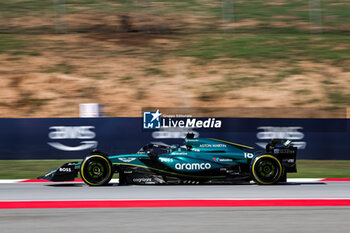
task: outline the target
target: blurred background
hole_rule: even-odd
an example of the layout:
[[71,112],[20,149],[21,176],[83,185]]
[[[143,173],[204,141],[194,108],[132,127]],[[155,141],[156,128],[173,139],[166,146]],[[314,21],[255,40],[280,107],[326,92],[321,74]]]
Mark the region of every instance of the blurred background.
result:
[[[350,0],[0,0],[0,7],[0,203],[0,232],[60,232],[64,231],[87,232],[113,231],[130,232],[183,232],[232,232],[236,229],[245,232],[306,232],[348,232],[349,227],[350,129]],[[171,140],[183,141],[179,135],[188,131],[142,130],[142,113],[147,107],[151,111],[159,110],[164,114],[192,113],[197,117],[227,117],[223,131],[208,130],[198,131],[204,137],[214,137],[262,149],[273,138],[291,139],[298,147],[297,173],[288,174],[288,178],[312,178],[273,187],[251,186],[214,186],[178,187],[110,186],[94,189],[82,184],[47,184],[35,183],[37,178],[67,162],[80,161],[95,147],[110,154],[133,153],[150,141],[162,141],[170,144]],[[257,199],[262,203],[267,199],[286,199],[282,207],[216,208],[202,208],[72,209],[27,209],[3,210],[6,201],[41,200],[134,200],[143,199],[165,199]],[[289,198],[303,199],[320,203],[321,198],[328,199],[328,204],[319,204],[313,207],[287,207]],[[92,109],[96,115],[79,118]],[[334,206],[337,201],[344,201],[338,208]],[[6,182],[26,182],[15,185]]]
[[[219,1],[197,0],[48,0],[9,0],[0,2],[0,74],[1,78],[0,107],[0,117],[79,117],[79,103],[105,103],[107,116],[140,116],[142,106],[173,107],[210,107],[235,108],[260,107],[264,116],[285,117],[280,113],[263,112],[264,107],[316,108],[309,117],[321,117],[340,109],[349,111],[350,98],[350,0],[225,0]],[[301,110],[295,117],[305,117]],[[256,116],[245,111],[243,116]]]

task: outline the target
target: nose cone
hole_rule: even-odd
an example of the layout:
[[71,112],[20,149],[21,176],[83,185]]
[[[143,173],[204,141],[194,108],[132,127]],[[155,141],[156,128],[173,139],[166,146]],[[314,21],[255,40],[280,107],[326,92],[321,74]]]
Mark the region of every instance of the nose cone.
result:
[[56,169],[51,171],[46,174],[42,176],[40,176],[36,179],[42,179],[52,181],[74,181],[75,177],[77,177],[78,173],[78,169],[75,168],[75,166],[79,163],[77,162],[69,162],[71,163],[67,163]]

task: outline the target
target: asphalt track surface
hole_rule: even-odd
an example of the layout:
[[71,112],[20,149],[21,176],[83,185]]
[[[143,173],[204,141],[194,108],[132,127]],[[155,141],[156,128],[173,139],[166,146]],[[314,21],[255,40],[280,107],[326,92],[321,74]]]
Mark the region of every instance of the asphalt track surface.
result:
[[0,201],[53,200],[130,200],[189,199],[294,199],[343,198],[347,199],[350,198],[350,182],[290,182],[288,183],[279,185],[265,186],[251,184],[241,185],[140,185],[120,186],[116,183],[103,187],[92,187],[88,186],[83,183],[30,183],[8,184],[0,184]]
[[[46,232],[142,232],[146,233],[157,232],[306,232],[350,232],[350,206],[332,206],[292,207],[277,206],[276,207],[180,207],[170,208],[166,207],[156,208],[113,208],[23,209],[0,209],[0,233],[17,232],[41,233]],[[80,183],[75,184],[36,183],[0,184],[0,201],[46,201],[91,200],[197,200],[205,199],[228,200],[312,199],[350,199],[350,182],[304,182],[272,186],[244,185],[207,185],[157,186],[153,185],[135,186],[119,186],[115,184],[104,187],[90,187]]]

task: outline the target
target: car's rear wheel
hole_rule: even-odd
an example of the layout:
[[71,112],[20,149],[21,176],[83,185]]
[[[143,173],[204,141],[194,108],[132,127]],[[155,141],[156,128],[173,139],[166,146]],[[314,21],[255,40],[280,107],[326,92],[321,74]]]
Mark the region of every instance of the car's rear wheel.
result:
[[283,173],[283,168],[280,162],[276,157],[272,155],[266,154],[267,155],[262,155],[255,158],[251,167],[251,172],[255,181],[259,184],[268,185],[274,184],[278,182],[280,179]]
[[92,155],[88,157],[82,162],[82,164],[80,170],[81,176],[84,182],[89,185],[92,186],[100,186],[108,184],[111,179],[113,175],[113,172],[112,165],[109,159],[101,155]]

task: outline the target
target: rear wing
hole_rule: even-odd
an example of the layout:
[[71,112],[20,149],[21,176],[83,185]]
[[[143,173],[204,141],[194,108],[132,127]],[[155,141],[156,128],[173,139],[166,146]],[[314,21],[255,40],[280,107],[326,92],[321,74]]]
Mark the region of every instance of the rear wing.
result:
[[278,158],[279,158],[286,170],[286,172],[297,172],[296,165],[296,159],[297,147],[292,146],[292,144],[290,140],[280,139],[272,139],[266,146],[266,152],[273,154]]

